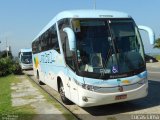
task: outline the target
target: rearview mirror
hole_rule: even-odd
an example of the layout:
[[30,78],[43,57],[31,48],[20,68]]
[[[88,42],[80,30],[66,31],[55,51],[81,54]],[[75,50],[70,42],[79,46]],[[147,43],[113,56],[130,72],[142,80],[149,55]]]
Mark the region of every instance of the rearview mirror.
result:
[[147,32],[149,36],[150,44],[154,44],[155,40],[155,35],[152,29],[146,26],[139,25],[138,27],[139,29]]
[[76,47],[76,42],[75,35],[72,29],[68,27],[64,28],[63,31],[67,33],[69,43],[69,47],[71,51],[75,51]]

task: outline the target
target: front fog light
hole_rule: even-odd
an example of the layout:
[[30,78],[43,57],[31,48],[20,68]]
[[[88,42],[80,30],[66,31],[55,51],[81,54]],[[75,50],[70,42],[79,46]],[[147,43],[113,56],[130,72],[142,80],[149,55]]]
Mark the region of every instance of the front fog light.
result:
[[85,89],[90,91],[94,91],[100,89],[101,87],[90,85],[82,83],[81,83],[75,79],[74,78],[75,83],[79,86],[80,86]]
[[82,87],[83,88],[90,91],[95,91],[101,88],[101,87],[94,86],[85,84],[83,84]]
[[84,96],[83,95],[82,99],[84,102],[88,102],[88,98]]

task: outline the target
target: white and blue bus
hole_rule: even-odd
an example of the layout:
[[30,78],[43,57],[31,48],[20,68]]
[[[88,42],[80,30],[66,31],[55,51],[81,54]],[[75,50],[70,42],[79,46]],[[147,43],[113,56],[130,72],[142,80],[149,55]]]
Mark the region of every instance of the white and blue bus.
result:
[[24,48],[26,49],[21,49],[19,53],[19,62],[22,70],[33,69],[32,58],[32,49]]
[[72,10],[62,12],[57,15],[49,23],[35,38],[32,43],[34,70],[34,74],[37,78],[40,84],[45,83],[60,93],[62,100],[65,104],[70,104],[71,102],[83,107],[95,106],[126,101],[142,98],[146,96],[148,92],[148,86],[146,65],[144,55],[144,48],[139,30],[147,31],[152,45],[154,41],[154,32],[148,27],[136,25],[132,17],[125,13],[113,11],[101,10]]

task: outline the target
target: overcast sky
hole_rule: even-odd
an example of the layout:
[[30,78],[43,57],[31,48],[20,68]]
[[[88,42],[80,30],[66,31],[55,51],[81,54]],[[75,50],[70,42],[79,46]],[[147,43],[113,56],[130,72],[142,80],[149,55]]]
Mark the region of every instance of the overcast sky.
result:
[[[0,50],[4,50],[6,45],[7,40],[7,44],[11,46],[12,51],[13,55],[17,56],[19,49],[24,48],[31,48],[31,44],[33,39],[50,20],[58,13],[64,10],[79,9],[93,9],[94,4],[94,0],[1,0],[0,3],[0,42],[1,40],[0,46]],[[96,5],[97,9],[113,10],[125,12],[132,16],[137,24],[138,25],[145,25],[150,27],[155,31],[156,37],[156,38],[160,36],[160,13],[159,15],[160,9],[160,0],[106,0],[97,0]],[[153,47],[149,44],[146,33],[145,35],[144,33],[143,37],[145,49],[146,52],[159,52],[160,54],[160,50],[156,50],[151,48]]]

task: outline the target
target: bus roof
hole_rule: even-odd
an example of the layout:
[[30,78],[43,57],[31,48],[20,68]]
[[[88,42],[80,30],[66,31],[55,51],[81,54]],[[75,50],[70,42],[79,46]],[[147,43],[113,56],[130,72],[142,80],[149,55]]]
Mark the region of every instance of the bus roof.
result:
[[21,49],[20,52],[32,52],[32,49],[30,48],[23,48],[25,49]]
[[92,9],[94,10],[70,10],[61,12],[54,17],[42,30],[35,38],[33,41],[36,39],[47,30],[54,24],[57,22],[55,21],[58,21],[64,18],[130,18],[132,17],[127,14],[122,12],[115,11],[105,10],[96,10]]
[[131,17],[127,14],[122,12],[115,11],[105,10],[96,10],[92,9],[94,10],[76,10],[64,11],[60,13],[55,17],[57,17],[57,21],[64,18],[126,18]]

